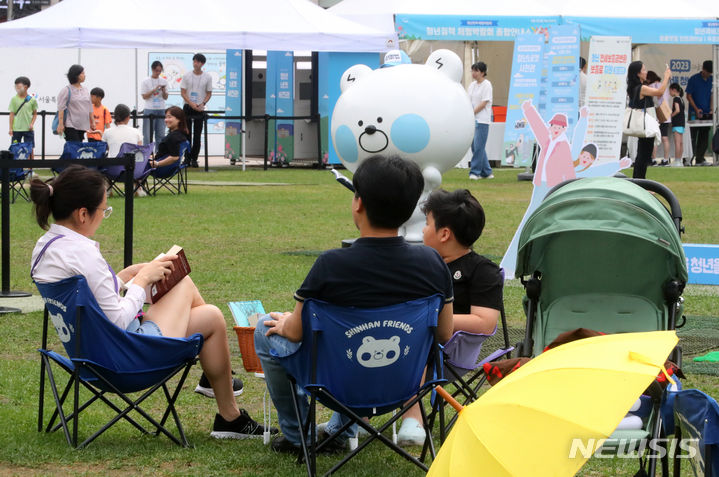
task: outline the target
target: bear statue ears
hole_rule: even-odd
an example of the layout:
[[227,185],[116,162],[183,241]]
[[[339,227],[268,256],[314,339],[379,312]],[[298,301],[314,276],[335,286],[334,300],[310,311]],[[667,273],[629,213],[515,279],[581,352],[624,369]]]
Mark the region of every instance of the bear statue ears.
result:
[[[458,55],[449,50],[444,49],[440,49],[431,53],[424,65],[445,75],[453,81],[461,83],[463,67],[462,62]],[[342,75],[340,82],[341,91],[344,92],[363,77],[373,71],[368,65],[358,64],[347,69]],[[411,68],[418,65],[397,65],[390,68]]]

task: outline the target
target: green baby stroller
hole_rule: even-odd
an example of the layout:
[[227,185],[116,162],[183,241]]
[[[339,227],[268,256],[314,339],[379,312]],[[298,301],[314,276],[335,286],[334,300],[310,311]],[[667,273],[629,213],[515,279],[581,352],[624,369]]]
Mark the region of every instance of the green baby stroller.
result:
[[[536,356],[561,333],[579,328],[585,328],[607,333],[636,332],[675,329],[682,310],[682,293],[688,277],[685,257],[679,236],[681,229],[681,210],[677,199],[667,187],[653,181],[612,178],[588,178],[565,182],[552,189],[542,203],[526,222],[519,239],[516,276],[522,279],[526,293],[524,304],[527,318],[524,342],[518,344],[519,356]],[[659,436],[661,425],[659,411],[661,395],[655,397],[651,413],[640,432],[618,431],[611,438],[645,439]],[[670,357],[678,365],[681,361],[681,349],[677,347]],[[655,472],[656,459],[650,459],[649,475]],[[668,203],[668,209],[648,190],[661,197]]]

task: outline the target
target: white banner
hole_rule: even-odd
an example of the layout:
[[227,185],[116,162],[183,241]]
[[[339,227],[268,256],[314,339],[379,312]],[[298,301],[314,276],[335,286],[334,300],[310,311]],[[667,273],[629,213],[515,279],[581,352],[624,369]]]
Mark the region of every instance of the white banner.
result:
[[592,36],[590,42],[588,64],[588,77],[586,95],[586,101],[589,111],[585,142],[595,144],[597,149],[596,163],[617,161],[619,157],[622,138],[622,125],[626,104],[626,80],[627,68],[631,60],[631,37]]

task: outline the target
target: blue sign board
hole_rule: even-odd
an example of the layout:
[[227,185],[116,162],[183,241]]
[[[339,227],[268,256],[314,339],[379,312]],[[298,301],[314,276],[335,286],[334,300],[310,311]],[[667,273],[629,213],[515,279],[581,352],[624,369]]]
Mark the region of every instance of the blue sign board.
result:
[[[227,116],[243,116],[242,97],[243,50],[229,49],[226,54],[225,111]],[[238,119],[227,119],[225,129],[225,157],[231,159],[237,159],[241,157],[241,142],[242,120]]]
[[528,125],[521,108],[521,104],[528,99],[538,104],[542,74],[542,67],[545,44],[545,34],[521,34],[515,40],[505,130],[503,142],[502,165],[526,166],[531,163],[533,147],[535,139]]
[[395,26],[400,40],[422,39],[427,40],[451,40],[464,41],[471,40],[512,41],[516,36],[529,33],[539,33],[546,32],[547,26],[559,24],[559,17],[490,16],[486,17],[471,15],[433,15],[395,14]]
[[683,244],[689,278],[688,282],[692,284],[719,285],[719,245],[699,244]]
[[583,41],[589,41],[590,36],[624,36],[631,34],[633,43],[704,44],[719,44],[719,20],[711,19],[669,18],[638,18],[545,16],[541,17],[519,16],[439,15],[395,14],[395,28],[400,39],[479,41],[508,41],[521,34],[540,32],[551,25],[574,24],[581,27]]
[[[267,51],[266,92],[266,113],[271,115],[292,117],[294,112],[294,56],[292,51]],[[293,158],[294,152],[294,120],[275,120],[270,128],[268,151],[270,162],[274,164],[290,163]]]

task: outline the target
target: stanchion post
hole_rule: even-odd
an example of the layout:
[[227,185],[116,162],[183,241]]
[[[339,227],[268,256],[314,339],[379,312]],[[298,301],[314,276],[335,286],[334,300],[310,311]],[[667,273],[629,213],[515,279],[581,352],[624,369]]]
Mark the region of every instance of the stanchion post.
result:
[[[2,244],[1,248],[2,284],[2,290],[0,293],[0,297],[26,297],[32,294],[25,292],[14,292],[10,290],[10,207],[9,167],[3,166],[1,172],[2,183],[1,188],[2,197],[1,200],[1,232]],[[0,307],[0,314],[21,312],[18,308]],[[0,160],[8,160],[12,158],[12,154],[8,151],[0,151]]]
[[268,170],[268,158],[269,136],[268,138],[269,132],[269,121],[270,115],[266,114],[264,116],[265,123],[264,128],[264,170]]
[[135,154],[129,153],[123,157],[126,161],[125,168],[125,176],[124,180],[125,194],[125,221],[124,240],[124,268],[129,267],[132,263],[133,233],[134,201],[134,182]]
[[44,109],[41,113],[41,159],[43,160],[45,159],[46,143],[46,115],[47,113]]
[[203,116],[204,128],[203,127],[204,135],[204,172],[208,172],[209,168],[208,167],[208,154],[209,156],[208,149],[208,116],[206,112]]

